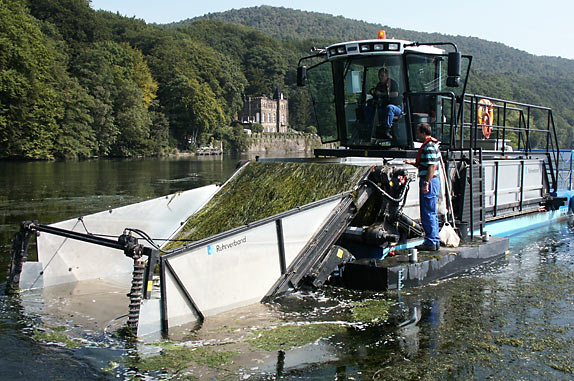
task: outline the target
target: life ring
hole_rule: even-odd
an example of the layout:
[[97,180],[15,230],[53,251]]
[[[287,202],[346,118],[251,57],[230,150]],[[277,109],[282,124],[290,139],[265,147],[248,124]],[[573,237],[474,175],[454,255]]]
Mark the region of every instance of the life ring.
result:
[[492,130],[492,126],[494,115],[494,105],[490,100],[486,99],[481,99],[478,103],[477,116],[478,122],[482,127],[482,131],[485,138],[487,139],[490,137]]

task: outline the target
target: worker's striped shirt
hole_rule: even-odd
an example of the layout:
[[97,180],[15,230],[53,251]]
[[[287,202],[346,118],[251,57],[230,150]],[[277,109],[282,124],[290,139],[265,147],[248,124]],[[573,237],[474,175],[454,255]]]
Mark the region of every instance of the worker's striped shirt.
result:
[[423,177],[427,175],[429,165],[435,164],[436,168],[434,173],[434,177],[439,176],[440,162],[440,151],[437,143],[432,142],[434,141],[429,141],[424,147],[422,151],[418,168],[419,170],[419,177]]

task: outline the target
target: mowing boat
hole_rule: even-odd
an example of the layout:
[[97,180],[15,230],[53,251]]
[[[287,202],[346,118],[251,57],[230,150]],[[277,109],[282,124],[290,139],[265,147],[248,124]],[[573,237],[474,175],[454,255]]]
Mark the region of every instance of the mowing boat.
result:
[[[340,43],[316,50],[299,61],[297,84],[309,88],[315,109],[317,129],[323,143],[339,142],[339,148],[315,150],[313,158],[287,159],[267,158],[241,164],[233,176],[222,185],[211,185],[50,225],[24,221],[14,240],[8,290],[44,290],[44,297],[67,285],[66,294],[88,293],[81,282],[101,282],[129,292],[125,307],[128,327],[140,336],[152,335],[251,303],[271,300],[276,296],[294,289],[329,285],[380,290],[420,286],[506,254],[509,234],[567,216],[571,202],[571,152],[560,152],[551,108],[465,93],[473,57],[461,54],[455,44],[447,42],[425,43],[388,39],[382,33],[378,39]],[[421,144],[415,141],[416,128],[426,122],[440,143],[441,162],[440,175],[442,193],[438,201],[439,221],[455,228],[462,243],[430,252],[412,250],[423,241],[424,232],[420,224],[418,193],[411,188],[418,170],[404,161],[415,159]],[[38,262],[27,262],[27,249],[31,236],[36,234]],[[381,82],[387,93],[382,95],[376,83]],[[385,108],[391,103],[394,107],[391,114]],[[385,118],[390,129],[384,130]]]

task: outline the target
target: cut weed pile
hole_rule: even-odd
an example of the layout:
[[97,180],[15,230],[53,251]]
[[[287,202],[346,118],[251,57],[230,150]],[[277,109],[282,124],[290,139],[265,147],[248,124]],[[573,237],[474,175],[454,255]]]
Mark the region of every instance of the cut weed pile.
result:
[[[266,162],[252,162],[245,167],[228,182],[222,188],[205,207],[189,218],[175,239],[196,241],[283,212],[347,191],[352,190],[367,169],[363,167],[335,164]],[[173,241],[164,248],[171,249],[181,246],[186,242]]]

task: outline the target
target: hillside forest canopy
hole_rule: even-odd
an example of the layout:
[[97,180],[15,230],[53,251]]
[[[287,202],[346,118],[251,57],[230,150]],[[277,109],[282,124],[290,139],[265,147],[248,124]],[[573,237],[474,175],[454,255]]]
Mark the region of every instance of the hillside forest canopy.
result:
[[416,41],[454,41],[465,54],[474,55],[469,92],[552,107],[561,147],[572,147],[574,136],[574,111],[568,101],[574,97],[574,61],[555,57],[538,57],[500,44],[469,37],[439,35],[408,31],[323,14],[264,6],[212,14],[167,25],[148,24],[141,20],[91,8],[89,0],[0,0],[0,158],[38,159],[145,156],[166,154],[176,149],[189,149],[207,143],[213,138],[228,140],[227,148],[241,151],[248,145],[241,125],[234,123],[246,96],[273,95],[279,88],[289,100],[290,128],[310,132],[314,128],[308,93],[296,87],[296,62],[314,46],[324,46],[339,41],[369,38],[384,28],[391,37]]

